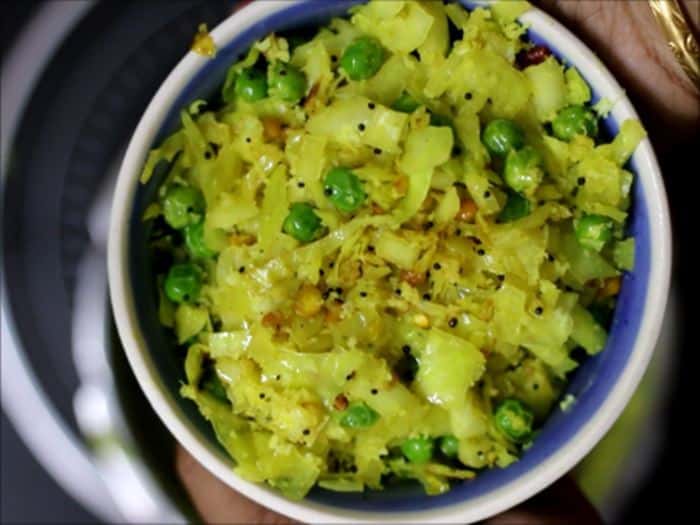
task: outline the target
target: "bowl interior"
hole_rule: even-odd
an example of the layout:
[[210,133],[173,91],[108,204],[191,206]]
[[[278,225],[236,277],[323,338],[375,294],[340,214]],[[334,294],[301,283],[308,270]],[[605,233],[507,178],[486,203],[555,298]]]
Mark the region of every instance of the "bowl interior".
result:
[[[363,494],[338,493],[316,488],[308,497],[315,502],[355,510],[392,511],[424,510],[452,504],[481,496],[518,478],[545,460],[573,437],[601,406],[621,375],[632,354],[644,311],[650,272],[650,228],[648,211],[643,184],[635,178],[628,233],[636,238],[636,258],[634,270],[625,275],[606,349],[598,355],[587,359],[571,376],[567,392],[576,398],[575,405],[566,412],[556,408],[546,423],[534,445],[524,453],[519,461],[505,469],[496,469],[482,472],[472,481],[455,485],[448,494],[427,497],[416,483],[408,483],[380,492],[369,491]],[[184,354],[176,349],[174,338],[158,323],[157,306],[158,297],[148,245],[149,230],[141,220],[144,210],[152,199],[163,174],[137,190],[129,225],[129,246],[128,263],[139,326],[166,391],[181,412],[184,420],[214,446],[225,461],[231,461],[218,443],[208,423],[201,417],[193,403],[179,397],[179,387],[184,380],[183,365]],[[210,99],[216,96],[217,88],[223,81],[228,66],[244,54],[253,41],[271,32],[315,26],[328,21],[330,17],[342,15],[359,0],[318,1],[309,0],[299,3],[291,3],[263,21],[253,25],[218,50],[216,57],[208,61],[183,89],[162,123],[154,147],[165,137],[179,126],[179,111],[195,99]],[[552,44],[534,30],[529,30],[529,38],[538,43],[547,44],[560,59],[565,59]],[[602,123],[603,132],[613,136],[617,132],[618,124],[610,115]],[[627,168],[636,174],[635,155]],[[462,0],[462,4],[470,8],[476,3]],[[594,101],[601,96],[593,89]],[[580,73],[586,78],[586,70]]]

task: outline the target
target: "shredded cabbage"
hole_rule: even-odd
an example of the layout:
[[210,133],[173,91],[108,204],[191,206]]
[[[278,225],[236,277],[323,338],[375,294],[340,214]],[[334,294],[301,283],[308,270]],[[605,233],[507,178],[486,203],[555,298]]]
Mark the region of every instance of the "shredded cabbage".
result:
[[[530,5],[522,1],[495,2],[492,9],[465,10],[457,3],[375,0],[352,9],[349,17],[333,19],[312,38],[293,46],[281,35],[271,35],[253,45],[245,57],[231,65],[221,89],[221,107],[197,99],[181,112],[181,126],[147,157],[140,180],[145,183],[156,173],[159,191],[142,216],[151,224],[153,250],[165,261],[199,267],[198,293],[178,303],[172,289],[167,270],[158,273],[159,321],[174,332],[178,345],[186,349],[182,395],[195,403],[235,462],[235,470],[246,479],[271,485],[293,500],[304,497],[313,486],[341,492],[380,490],[387,479],[408,478],[420,482],[428,494],[445,493],[453,483],[473,478],[477,469],[508,467],[524,448],[500,431],[492,411],[504,398],[519,398],[541,426],[564,394],[568,376],[578,365],[571,351],[580,346],[590,355],[603,351],[608,333],[591,314],[598,301],[614,307],[615,282],[634,266],[634,240],[623,235],[634,177],[626,163],[646,133],[637,121],[622,122],[618,135],[607,144],[579,134],[567,143],[552,136],[547,124],[566,105],[591,103],[590,87],[574,67],[565,68],[555,56],[521,70],[514,57],[529,44],[520,38],[527,29],[516,20]],[[502,179],[504,161],[481,139],[485,126],[494,119],[511,119],[522,131],[524,143],[541,154],[544,179],[527,193],[528,212],[513,217],[511,199],[517,198]],[[297,104],[278,99],[275,89],[252,103],[238,97],[236,84],[243,69],[263,69],[276,61],[288,63],[306,79],[305,95]],[[384,61],[368,79],[352,81],[338,64],[349,44],[366,36],[383,47]],[[572,225],[585,214],[599,214],[614,220],[612,237],[599,252],[582,246]],[[188,188],[202,222],[177,230],[169,226],[165,204],[175,186]],[[455,458],[449,460],[435,451],[424,463],[402,453],[402,444],[413,437],[429,440],[435,450],[446,435],[459,442]],[[318,228],[306,238],[292,235],[288,222],[293,204],[313,213],[300,226]],[[356,209],[338,209],[335,192],[359,187]],[[343,174],[332,185],[326,178],[335,167]],[[462,33],[451,40],[449,23]]]

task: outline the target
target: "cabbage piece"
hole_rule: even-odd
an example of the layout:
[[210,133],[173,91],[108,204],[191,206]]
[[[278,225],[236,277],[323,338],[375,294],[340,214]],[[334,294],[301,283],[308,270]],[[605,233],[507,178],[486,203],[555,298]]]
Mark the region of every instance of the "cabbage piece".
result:
[[574,324],[572,317],[572,309],[576,303],[578,297],[574,294],[561,294],[555,307],[543,308],[541,314],[531,314],[524,324],[520,344],[528,349],[550,367],[554,373],[562,377],[568,372],[576,367],[577,363],[570,358],[565,344],[572,332]]
[[487,410],[473,389],[467,392],[464,403],[452,408],[449,413],[452,433],[458,438],[462,439],[480,436],[486,433],[489,425]]
[[531,9],[531,4],[525,0],[498,0],[491,5],[491,10],[496,20],[503,26],[505,26],[513,22],[524,13]]
[[502,18],[500,23],[493,15],[492,10],[478,7],[469,14],[465,24],[459,26],[463,31],[463,41],[455,43],[456,47],[484,48],[502,57],[512,64],[517,52],[523,45],[519,38],[525,28]]
[[401,268],[408,269],[413,268],[420,254],[420,245],[408,239],[405,239],[396,234],[389,232],[383,232],[377,239],[374,245],[377,255]]
[[[540,277],[540,266],[545,258],[547,242],[546,230],[542,230],[538,227],[550,217],[550,208],[541,207],[529,216],[523,219],[516,224],[510,223],[494,226],[491,230],[489,243],[486,249],[485,263],[492,272],[499,274],[515,276],[531,285],[535,285]],[[529,221],[522,224],[521,221]]]
[[488,153],[481,140],[481,128],[478,115],[466,106],[462,106],[453,121],[453,125],[460,143],[464,146],[466,156],[472,165],[479,168],[483,168],[489,159]]
[[162,215],[162,207],[160,203],[155,202],[148,205],[144,211],[142,218],[144,222]]
[[[443,66],[429,77],[424,93],[428,97],[438,98],[446,93],[454,103],[468,105],[478,112],[490,99],[489,114],[492,118],[512,118],[522,111],[528,103],[531,95],[531,85],[524,73],[515,69],[507,59],[493,51],[464,45],[458,49],[457,44]],[[464,97],[466,93],[472,94],[471,100],[466,101]]]
[[465,27],[469,19],[469,12],[463,8],[460,4],[456,3],[447,3],[444,8],[449,20],[453,23],[455,27],[461,29]]
[[634,267],[635,255],[635,239],[630,237],[624,240],[615,242],[612,255],[615,264],[620,270],[632,271]]
[[334,78],[331,66],[331,59],[326,47],[319,40],[314,40],[306,44],[300,46],[295,49],[291,61],[291,63],[302,70],[306,75],[307,83],[311,93],[313,93],[312,101],[307,100],[304,104],[309,110],[321,107],[325,104],[329,97]]
[[425,39],[418,49],[421,63],[429,67],[441,64],[448,50],[449,44],[449,35],[447,19],[444,6],[439,2],[424,2],[420,6],[433,17],[433,22]]
[[400,169],[405,173],[420,172],[432,169],[446,162],[450,157],[453,145],[453,136],[451,128],[445,127],[428,126],[423,128],[412,130],[408,135],[405,142],[404,153],[399,162]]
[[204,357],[207,352],[207,347],[201,344],[195,343],[188,347],[184,365],[185,375],[188,384],[197,386],[203,373],[203,363]]
[[550,121],[555,117],[559,110],[567,105],[567,88],[563,68],[554,57],[550,56],[542,63],[525,68],[524,73],[531,83],[531,88],[533,95],[533,101],[538,119],[542,122],[546,122]]
[[594,203],[606,205],[616,208],[622,204],[626,183],[622,170],[612,161],[602,156],[592,153],[571,168],[567,176],[569,180],[568,184],[572,184],[581,179],[585,180],[585,184],[578,189],[576,200],[578,205],[588,212],[595,212],[589,207]]
[[164,292],[163,285],[163,279],[159,277],[158,293],[159,297],[158,306],[158,318],[160,323],[165,326],[170,328],[174,327],[175,319],[175,306],[167,297]]
[[[473,199],[476,203],[480,213],[485,216],[497,213],[502,208],[496,197],[496,192],[492,189],[486,172],[478,168],[471,163],[465,163],[464,181]],[[491,194],[486,197],[488,190]]]
[[289,159],[291,174],[304,183],[305,187],[310,194],[316,206],[323,207],[331,206],[324,194],[321,181],[324,169],[328,160],[326,152],[327,138],[320,135],[303,135],[297,141],[289,143],[287,147],[287,155]]
[[213,143],[220,146],[230,143],[232,139],[231,127],[226,123],[218,121],[216,115],[212,112],[202,113],[195,123],[200,130],[205,140],[209,143]]
[[450,187],[444,193],[434,214],[434,219],[437,224],[447,224],[454,220],[455,216],[460,208],[460,199],[455,187]]
[[258,215],[259,211],[255,201],[248,195],[241,193],[224,192],[220,194],[216,200],[207,211],[205,219],[205,228],[210,229],[216,229],[231,230],[237,225],[241,225]]
[[492,295],[494,309],[492,325],[494,334],[498,340],[525,347],[552,368],[556,374],[562,376],[576,366],[576,362],[569,358],[565,344],[571,333],[572,327],[571,310],[576,301],[575,294],[562,294],[555,308],[544,309],[539,316],[533,313],[535,306],[528,307],[528,296],[525,291],[511,284],[506,280],[498,291]]
[[180,304],[176,310],[174,316],[174,325],[178,343],[182,344],[203,330],[209,324],[209,314],[207,309],[186,304]]
[[589,281],[595,279],[602,279],[618,275],[618,271],[603,258],[599,253],[581,246],[578,242],[572,230],[569,227],[567,230],[556,236],[550,250],[554,254],[568,264],[569,269],[567,275],[576,283],[582,286]]
[[265,188],[261,212],[261,220],[258,241],[258,246],[264,253],[266,257],[275,257],[286,247],[286,243],[282,240],[282,226],[289,208],[286,185],[286,168],[281,164],[273,172]]
[[382,457],[389,455],[386,446],[386,437],[372,433],[362,433],[356,437],[355,458],[355,462],[357,469],[357,478],[370,488],[379,489],[382,487],[381,482],[382,475],[386,472],[387,468]]
[[184,137],[183,164],[186,167],[191,167],[204,157],[204,154],[208,147],[205,137],[188,112],[184,109],[179,116],[181,116],[182,130]]
[[171,163],[177,154],[183,149],[185,141],[184,135],[182,131],[178,131],[163,141],[159,148],[153,149],[149,152],[147,159],[139,179],[141,183],[145,183],[149,181],[157,165],[162,161]]
[[285,38],[277,36],[274,33],[267,36],[262,40],[258,41],[253,44],[253,48],[259,50],[265,57],[268,62],[273,62],[278,60],[283,62],[287,62],[290,60],[289,47]]
[[416,330],[408,335],[412,350],[415,354],[419,364],[419,368],[415,381],[417,390],[431,403],[449,407],[453,406],[464,407],[466,392],[481,376],[485,369],[485,360],[481,352],[468,341],[436,328],[430,330]]
[[549,414],[556,400],[561,394],[561,383],[543,361],[531,356],[525,359],[513,370],[509,370],[502,374],[492,374],[497,388],[507,397],[517,397],[533,410],[538,421],[543,421]]
[[459,460],[464,464],[476,468],[481,468],[496,465],[503,468],[517,460],[516,456],[508,451],[507,444],[485,435],[460,440],[459,455]]
[[572,313],[573,325],[573,330],[571,334],[571,339],[576,343],[584,348],[588,354],[593,355],[602,351],[605,346],[607,338],[607,334],[604,328],[597,323],[591,313],[578,304],[573,309]]
[[591,93],[590,88],[585,80],[581,76],[577,69],[573,66],[566,69],[565,74],[567,95],[566,93],[567,104],[572,105],[583,105],[590,101],[591,97]]
[[400,54],[406,54],[420,47],[427,39],[434,22],[434,18],[425,6],[417,2],[383,2],[372,2],[358,9],[352,17],[352,23],[365,33],[377,38],[388,50]]
[[286,497],[293,500],[301,500],[314,485],[323,467],[323,461],[311,452],[305,451],[302,447],[290,445],[268,432],[255,431],[249,434],[253,444],[252,449],[244,460],[238,460],[238,456],[242,455],[240,450],[233,454],[228,446],[227,449],[237,461],[236,473],[241,476],[252,481],[259,482],[267,481],[270,485],[276,488]]
[[604,97],[595,103],[592,107],[593,111],[601,118],[606,118],[612,110],[616,102]]
[[542,137],[541,146],[538,150],[542,155],[545,169],[548,174],[557,182],[557,186],[562,188],[563,193],[570,192],[572,188],[567,178],[568,171],[571,164],[570,155],[570,148],[569,144],[554,137],[546,135]]
[[399,152],[399,143],[408,120],[408,115],[391,110],[384,106],[375,103],[370,110],[370,100],[364,97],[358,96],[336,101],[319,111],[308,120],[307,129],[312,134],[330,137],[333,141],[349,147],[363,145],[379,148],[384,151],[395,153]]
[[525,310],[527,299],[527,294],[521,289],[506,281],[497,292],[492,295],[493,311],[493,317],[491,324],[493,333],[500,341],[512,344],[516,346],[520,344],[523,322],[527,320]]
[[230,144],[226,144],[220,149],[216,158],[210,161],[205,160],[199,163],[193,171],[193,176],[202,192],[208,209],[213,207],[221,194],[227,192],[235,192],[239,184],[243,169],[243,162],[236,148]]
[[391,209],[399,198],[393,185],[397,178],[397,174],[393,171],[393,167],[381,166],[369,163],[361,167],[353,170],[364,184],[364,188],[368,195],[369,202],[375,202],[383,209]]
[[252,315],[253,310],[249,294],[250,288],[248,284],[249,277],[240,273],[238,269],[251,261],[246,249],[238,246],[230,246],[221,251],[217,260],[214,273],[215,279],[214,285],[207,287],[203,290],[210,302],[210,312],[222,319],[222,330],[232,330],[237,329],[244,324],[246,319]]
[[408,2],[405,0],[376,0],[355,8],[352,12],[354,14],[361,14],[368,18],[376,20],[383,20],[390,19],[397,16],[404,8]]
[[237,331],[217,332],[209,334],[207,338],[207,345],[210,356],[215,359],[223,357],[238,359],[244,356],[252,340],[251,334],[246,330]]
[[252,313],[251,301],[244,286],[241,284],[239,285],[212,288],[209,292],[211,303],[210,311],[220,319],[224,330],[233,330],[238,329],[243,326]]
[[404,153],[399,162],[400,169],[409,176],[409,184],[408,193],[396,208],[394,214],[397,222],[401,223],[409,219],[419,210],[429,191],[434,168],[448,160],[452,151],[453,143],[452,129],[448,127],[429,127],[412,130],[407,137],[404,148]]
[[282,392],[278,392],[274,385],[260,382],[260,373],[255,363],[249,359],[232,360],[219,358],[216,362],[217,370],[228,379],[227,391],[237,413],[255,418],[259,425],[271,431],[277,436],[289,442],[303,445],[311,443],[320,430],[326,417],[322,402],[315,393],[306,388],[287,388]]
[[619,167],[625,164],[638,145],[646,136],[646,132],[638,120],[628,119],[621,124],[619,132],[610,144],[602,145],[595,149],[597,152],[616,163]]
[[364,483],[360,481],[345,478],[329,479],[319,478],[318,485],[322,488],[339,492],[362,492],[364,489]]

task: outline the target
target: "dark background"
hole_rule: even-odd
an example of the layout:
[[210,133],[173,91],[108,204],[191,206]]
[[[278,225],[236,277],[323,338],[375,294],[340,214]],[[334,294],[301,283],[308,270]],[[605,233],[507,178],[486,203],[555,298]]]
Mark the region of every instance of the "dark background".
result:
[[[2,413],[0,441],[0,523],[78,523],[95,522],[96,518],[85,510],[63,491],[37,462],[24,445],[4,414]],[[36,8],[37,2],[27,0],[4,2],[0,9],[2,24],[0,34],[0,46],[3,61],[7,51],[27,20]]]
[[[695,506],[697,481],[694,475],[697,464],[696,430],[698,394],[697,383],[698,350],[689,330],[696,310],[697,264],[694,260],[697,240],[697,149],[700,144],[699,123],[694,136],[685,143],[676,143],[672,150],[660,157],[668,192],[674,228],[674,284],[678,292],[680,317],[677,349],[679,365],[672,386],[668,435],[660,459],[647,483],[626,511],[622,523],[691,523]],[[27,450],[3,414],[1,434],[0,521],[4,523],[66,523],[95,522],[94,518],[71,499],[44,471]],[[36,7],[36,3],[27,0],[2,3],[2,28],[0,39],[3,56],[15,37]],[[653,127],[654,122],[645,117],[645,100],[636,100],[632,97],[646,127]],[[654,421],[648,421],[645,432],[655,433],[661,430]]]

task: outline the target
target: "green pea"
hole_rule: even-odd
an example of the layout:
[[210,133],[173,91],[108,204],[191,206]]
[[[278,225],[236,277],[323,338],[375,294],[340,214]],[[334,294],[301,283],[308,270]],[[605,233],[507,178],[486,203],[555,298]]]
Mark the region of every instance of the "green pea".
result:
[[391,107],[393,109],[400,112],[407,113],[413,113],[420,105],[411,95],[404,91],[394,102]]
[[166,222],[175,229],[179,229],[183,228],[189,224],[194,223],[200,220],[205,207],[204,199],[201,193],[194,188],[187,186],[183,186],[177,185],[170,188],[166,194],[163,201],[163,211]]
[[441,452],[447,457],[453,458],[457,456],[459,451],[459,440],[455,436],[451,435],[446,435],[442,437],[441,436],[439,444]]
[[380,418],[379,414],[363,402],[357,402],[351,404],[344,410],[339,422],[341,426],[348,428],[363,428],[371,426]]
[[267,96],[268,88],[267,79],[265,73],[257,69],[249,68],[240,72],[235,81],[235,92],[239,97],[248,102],[254,102],[262,99]]
[[419,464],[428,462],[433,457],[434,442],[430,437],[419,437],[406,439],[401,445],[401,450],[403,454],[410,462]]
[[490,122],[484,129],[482,133],[482,141],[490,154],[502,157],[507,155],[510,151],[520,149],[524,143],[524,135],[522,130],[515,122],[505,119],[497,119]]
[[306,91],[307,85],[306,75],[299,69],[288,63],[278,61],[271,65],[268,71],[269,94],[287,102],[296,103],[303,97]]
[[374,76],[379,70],[383,64],[386,58],[386,54],[383,48],[376,40],[367,37],[363,37],[356,40],[346,48],[340,60],[340,65],[350,79],[355,81],[368,79]]
[[322,221],[316,214],[312,206],[307,203],[295,203],[291,205],[290,210],[283,224],[283,231],[287,234],[302,242],[309,242],[315,239],[322,230]]
[[517,443],[522,443],[527,441],[531,436],[533,428],[534,416],[532,410],[519,400],[514,398],[510,398],[502,401],[496,408],[494,415],[494,421],[497,428],[509,439]]
[[213,257],[216,254],[206,246],[204,239],[204,222],[200,220],[200,222],[186,226],[184,229],[185,244],[188,251],[193,258],[205,259]]
[[566,141],[570,141],[575,135],[586,135],[590,137],[595,137],[598,132],[598,124],[596,115],[590,110],[583,106],[575,105],[560,110],[552,122],[552,130],[555,136],[560,139]]
[[364,191],[361,181],[349,168],[337,167],[331,169],[326,175],[324,181],[324,193],[338,210],[349,213],[357,210],[365,202],[367,195]]
[[531,203],[526,197],[514,192],[509,192],[506,203],[498,217],[499,222],[511,222],[522,218],[530,214],[531,210]]
[[505,181],[508,186],[517,192],[531,195],[540,183],[544,175],[542,168],[542,157],[535,149],[529,146],[526,146],[519,150],[511,150],[506,157],[503,175]]
[[574,221],[574,229],[575,235],[578,241],[582,246],[598,251],[602,249],[606,242],[610,240],[612,236],[613,225],[611,219],[604,216],[593,214],[588,214]]
[[172,301],[176,303],[181,303],[196,300],[199,295],[201,287],[201,273],[198,267],[190,263],[174,264],[170,269],[165,279],[164,287],[165,295]]

